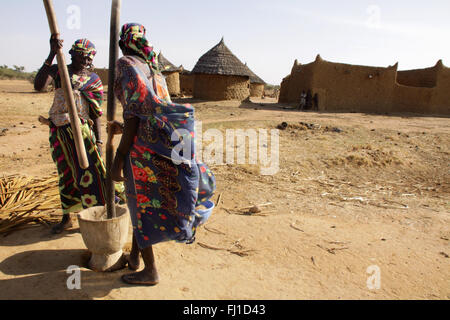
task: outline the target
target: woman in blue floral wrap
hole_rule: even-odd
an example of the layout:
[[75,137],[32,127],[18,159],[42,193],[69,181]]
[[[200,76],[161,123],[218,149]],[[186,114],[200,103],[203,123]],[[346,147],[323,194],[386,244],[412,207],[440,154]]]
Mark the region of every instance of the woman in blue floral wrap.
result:
[[188,104],[184,105],[172,103],[167,88],[164,78],[158,69],[156,53],[145,37],[145,27],[139,24],[133,23],[122,26],[119,45],[124,55],[117,63],[117,75],[114,88],[116,96],[123,106],[124,125],[122,131],[117,122],[108,124],[112,134],[124,132],[114,160],[111,176],[116,181],[125,181],[126,194],[134,231],[132,250],[129,259],[129,268],[136,271],[139,266],[139,253],[141,253],[145,266],[143,271],[125,275],[121,278],[129,284],[153,285],[158,283],[159,279],[155,264],[152,245],[165,241],[174,240],[178,242],[191,243],[195,240],[196,228],[205,222],[211,214],[214,204],[209,200],[215,189],[215,178],[206,165],[195,160],[194,108]]

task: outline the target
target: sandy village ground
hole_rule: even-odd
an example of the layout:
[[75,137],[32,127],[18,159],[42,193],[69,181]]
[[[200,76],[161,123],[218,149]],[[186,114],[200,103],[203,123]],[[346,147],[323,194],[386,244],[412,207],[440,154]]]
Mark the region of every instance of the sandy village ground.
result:
[[[213,199],[219,205],[205,226],[198,230],[196,243],[189,245],[170,242],[158,244],[154,249],[161,282],[155,287],[138,287],[122,283],[119,276],[130,271],[122,270],[112,273],[98,273],[85,268],[87,252],[74,215],[74,227],[59,235],[51,235],[49,227],[41,225],[0,236],[0,299],[450,299],[450,119],[443,117],[423,117],[416,115],[374,115],[354,113],[325,113],[296,111],[269,98],[244,102],[211,102],[187,100],[196,107],[196,118],[203,121],[203,131],[214,128],[223,132],[227,129],[275,129],[284,121],[289,125],[279,132],[279,171],[273,175],[261,175],[259,165],[247,164],[210,165],[217,179],[217,191]],[[48,140],[48,129],[37,122],[38,114],[46,115],[52,101],[53,93],[34,93],[31,83],[24,81],[0,81],[0,175],[18,174],[33,177],[56,176],[56,168],[51,159]],[[68,290],[66,268],[78,264],[81,268],[81,289]],[[242,208],[263,204],[261,213],[247,215]],[[121,107],[116,117],[121,120]],[[55,206],[55,215],[62,212]]]

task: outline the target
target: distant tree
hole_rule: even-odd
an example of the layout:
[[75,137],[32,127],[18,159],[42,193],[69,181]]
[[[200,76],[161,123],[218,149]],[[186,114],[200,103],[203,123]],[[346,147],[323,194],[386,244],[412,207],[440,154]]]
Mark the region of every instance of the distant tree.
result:
[[2,65],[4,66],[0,66],[0,69],[8,69],[8,66],[6,65]]
[[18,72],[22,72],[26,69],[24,68],[26,67],[22,66],[13,65],[14,70]]
[[265,85],[265,90],[275,90],[280,88],[280,85],[266,84]]

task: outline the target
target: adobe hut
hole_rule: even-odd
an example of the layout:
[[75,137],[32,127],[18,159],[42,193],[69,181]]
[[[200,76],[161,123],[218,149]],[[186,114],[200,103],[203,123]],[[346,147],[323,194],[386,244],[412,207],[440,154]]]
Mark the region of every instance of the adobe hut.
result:
[[103,86],[107,86],[108,85],[109,73],[109,69],[105,68],[94,68],[93,72],[97,74],[100,78],[103,84]]
[[194,86],[194,97],[209,100],[237,100],[242,101],[250,97],[250,77],[249,70],[226,46],[222,37],[220,42],[202,56],[199,59],[191,73],[195,75]]
[[180,90],[182,95],[192,96],[193,95],[194,85],[194,76],[190,71],[186,69],[181,65],[179,68],[181,70],[179,74],[180,82]]
[[450,115],[450,69],[443,65],[442,60],[438,61],[434,67],[413,70],[397,71],[398,63],[392,66],[384,67],[362,66],[330,62],[324,60],[318,55],[315,61],[304,65],[295,60],[291,73],[282,80],[279,99],[279,103],[299,103],[301,91],[311,90],[313,96],[317,97],[317,107],[318,111],[343,112],[389,113],[406,112],[446,115]]
[[246,65],[248,69],[250,74],[250,97],[261,97],[265,94],[264,93],[265,82],[258,76],[245,64]]
[[157,57],[158,61],[158,65],[160,70],[165,77],[169,93],[172,96],[180,96],[180,76],[179,78],[180,68],[175,67],[170,61],[168,61],[163,55],[161,51]]

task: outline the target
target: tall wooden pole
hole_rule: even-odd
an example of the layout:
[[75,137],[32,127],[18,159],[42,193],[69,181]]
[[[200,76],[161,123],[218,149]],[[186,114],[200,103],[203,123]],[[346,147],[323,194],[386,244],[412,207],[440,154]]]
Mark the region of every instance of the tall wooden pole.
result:
[[[65,101],[68,107],[69,118],[72,131],[78,160],[81,168],[85,169],[89,167],[89,164],[81,131],[79,118],[72,90],[72,87],[64,55],[62,49],[57,49],[57,59],[58,69],[60,73],[61,83],[64,93]],[[59,34],[59,30],[53,5],[52,0],[43,0],[49,24],[51,34]]]
[[[118,39],[120,19],[121,0],[112,0],[111,12],[110,31],[109,65],[108,84],[107,109],[107,120],[112,122],[115,118],[116,106],[116,100],[114,94],[114,83],[116,72],[116,63],[118,55]],[[111,178],[111,170],[114,156],[113,143],[113,135],[109,131],[106,146],[106,187],[107,215],[108,219],[116,217],[115,206],[114,199],[115,201],[115,194],[114,183]]]

